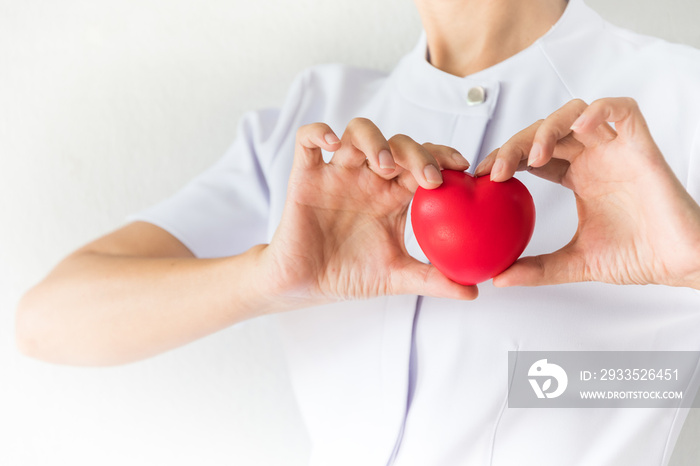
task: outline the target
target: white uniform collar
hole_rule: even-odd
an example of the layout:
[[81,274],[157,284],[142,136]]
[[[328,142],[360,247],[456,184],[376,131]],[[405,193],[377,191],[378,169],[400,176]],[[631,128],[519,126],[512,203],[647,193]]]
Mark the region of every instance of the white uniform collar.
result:
[[[603,27],[604,22],[597,13],[584,4],[583,0],[571,0],[561,17],[547,33],[526,49],[493,66],[463,78],[446,73],[432,66],[427,59],[427,42],[425,32],[422,33],[416,46],[399,64],[392,74],[397,81],[398,90],[403,97],[417,105],[433,110],[458,114],[465,116],[486,116],[490,118],[496,106],[501,82],[521,76],[525,72],[535,73],[539,71],[523,63],[532,60],[534,55],[542,54],[542,48],[575,39],[573,35],[589,34]],[[483,87],[486,92],[486,98],[482,105],[467,105],[467,97],[469,90],[478,86]]]

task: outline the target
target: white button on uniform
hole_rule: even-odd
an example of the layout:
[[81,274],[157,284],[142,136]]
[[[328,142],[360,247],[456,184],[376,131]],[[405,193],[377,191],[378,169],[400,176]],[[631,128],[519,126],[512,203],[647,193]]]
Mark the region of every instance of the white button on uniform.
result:
[[468,92],[467,97],[467,104],[471,106],[473,105],[477,105],[481,104],[485,101],[486,97],[486,92],[484,88],[480,86],[476,86],[471,88]]

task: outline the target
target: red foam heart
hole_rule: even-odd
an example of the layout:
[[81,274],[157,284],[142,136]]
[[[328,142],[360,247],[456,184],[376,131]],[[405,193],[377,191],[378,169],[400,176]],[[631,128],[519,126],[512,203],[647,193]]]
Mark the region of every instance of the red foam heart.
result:
[[448,278],[463,285],[473,285],[494,277],[509,267],[522,253],[529,242],[534,229],[535,209],[533,200],[528,190],[519,180],[512,178],[505,182],[493,182],[486,176],[476,178],[464,172],[442,170],[443,184],[436,189],[428,190],[419,187],[414,196],[411,211],[411,222],[416,239],[428,259]]

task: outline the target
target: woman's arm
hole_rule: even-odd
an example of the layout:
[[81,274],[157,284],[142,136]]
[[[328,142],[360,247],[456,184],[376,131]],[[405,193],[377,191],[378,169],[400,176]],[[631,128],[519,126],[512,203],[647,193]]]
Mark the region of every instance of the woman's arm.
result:
[[196,259],[182,243],[161,228],[145,222],[135,222],[86,245],[63,260],[45,279],[26,294],[19,304],[16,322],[18,347],[27,355],[52,362],[81,365],[114,365],[145,358],[179,346],[243,320],[269,311],[272,305],[271,298],[262,290],[257,261],[262,246],[255,247],[241,255],[218,259]]

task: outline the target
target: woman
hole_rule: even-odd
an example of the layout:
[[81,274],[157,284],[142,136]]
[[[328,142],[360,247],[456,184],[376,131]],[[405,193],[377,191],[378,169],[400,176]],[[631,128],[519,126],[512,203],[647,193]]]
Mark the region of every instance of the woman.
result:
[[[222,160],[169,200],[133,217],[132,223],[75,251],[23,299],[18,316],[18,340],[25,353],[55,362],[90,365],[119,364],[156,354],[249,318],[275,313],[286,345],[294,388],[314,445],[313,464],[657,464],[666,462],[683,417],[674,410],[519,410],[506,407],[508,350],[699,350],[700,296],[689,288],[614,286],[591,282],[539,288],[481,286],[478,300],[476,288],[452,283],[426,262],[405,217],[416,186],[432,189],[441,184],[440,169],[473,170],[502,182],[527,161],[539,177],[520,176],[535,198],[539,220],[525,258],[493,281],[495,285],[541,284],[596,280],[610,283],[659,284],[699,288],[700,213],[690,193],[700,194],[697,131],[700,72],[698,52],[625,32],[605,23],[579,0],[417,1],[426,34],[390,75],[339,66],[320,66],[299,76],[280,110],[253,113],[244,118],[238,140]],[[650,135],[635,103],[607,98],[621,95],[635,98],[649,121]],[[604,121],[616,121],[616,134]]]

